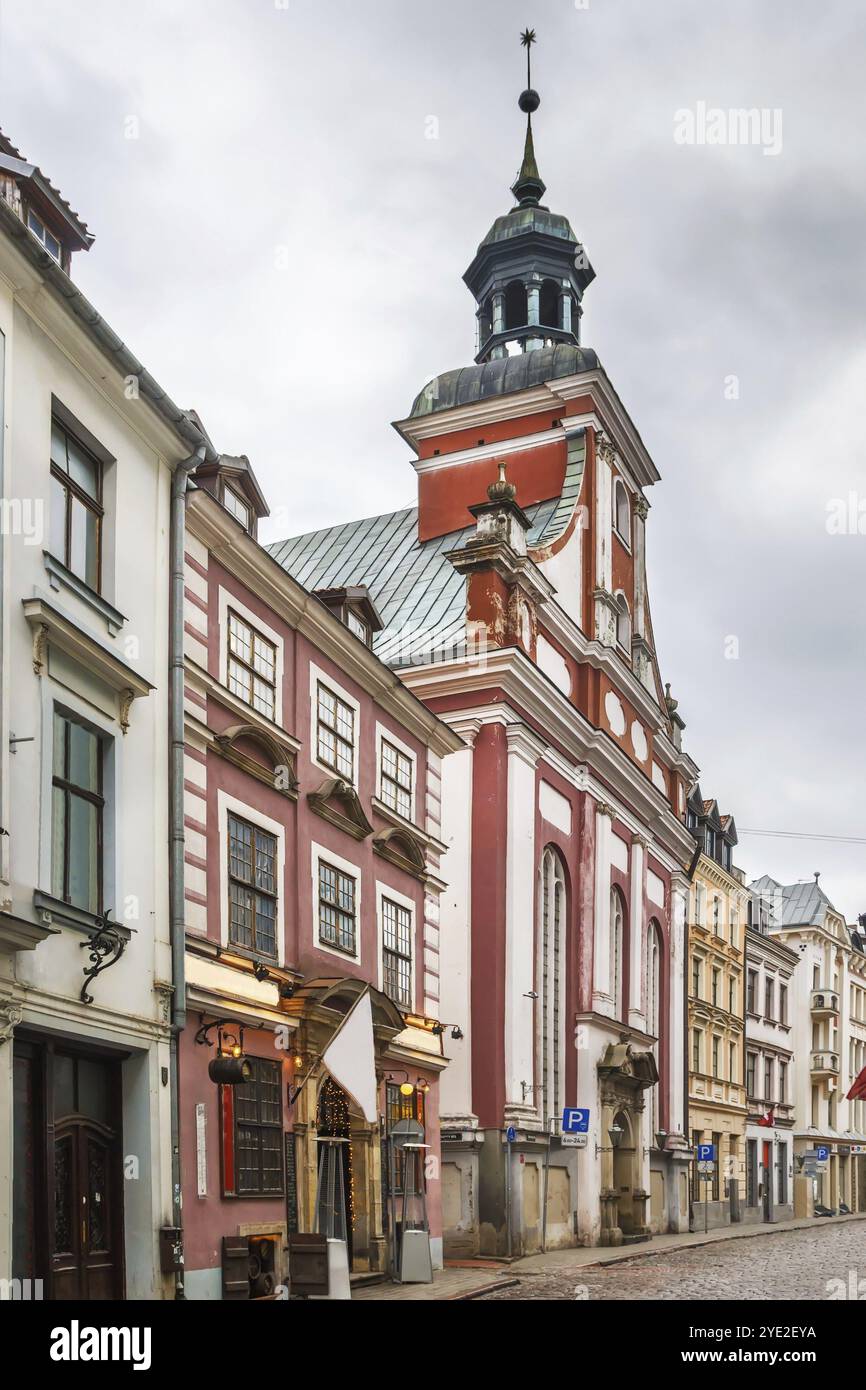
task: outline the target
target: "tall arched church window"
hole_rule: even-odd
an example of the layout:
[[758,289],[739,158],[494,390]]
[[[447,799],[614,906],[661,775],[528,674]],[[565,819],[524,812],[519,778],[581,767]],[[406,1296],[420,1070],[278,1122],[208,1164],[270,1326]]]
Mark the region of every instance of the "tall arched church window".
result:
[[538,968],[538,994],[537,1083],[536,1101],[540,1104],[544,1121],[561,1113],[564,1102],[564,1071],[565,1057],[564,1034],[565,1008],[565,941],[567,914],[566,883],[563,865],[559,854],[551,845],[543,852],[539,895]]
[[625,907],[621,892],[616,886],[611,889],[610,918],[611,974],[611,993],[614,1005],[614,1016],[618,1019],[622,1019],[624,1006],[623,987],[625,928]]
[[621,478],[617,478],[614,483],[613,502],[613,523],[616,531],[620,537],[627,545],[631,546],[631,510],[627,490]]
[[[645,997],[646,1003],[646,1024],[647,1032],[654,1036],[656,1040],[652,1047],[658,1068],[659,1064],[659,1041],[661,1030],[661,930],[657,921],[652,919],[647,928],[646,979]],[[651,1092],[651,1133],[654,1137],[660,1128],[659,1107],[659,1086],[655,1085]]]

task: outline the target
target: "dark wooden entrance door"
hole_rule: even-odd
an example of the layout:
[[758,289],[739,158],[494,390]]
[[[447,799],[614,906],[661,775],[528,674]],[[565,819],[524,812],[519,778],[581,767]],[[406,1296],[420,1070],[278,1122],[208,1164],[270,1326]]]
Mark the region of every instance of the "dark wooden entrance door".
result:
[[123,1247],[122,1100],[121,1064],[116,1057],[33,1035],[15,1040],[15,1074],[13,1212],[13,1270],[15,1277],[44,1280],[45,1297],[62,1300],[121,1299],[124,1292]]
[[56,1299],[110,1299],[118,1297],[119,1269],[118,1235],[120,1194],[117,1188],[115,1135],[111,1129],[76,1115],[63,1121],[55,1128],[54,1151],[54,1247],[52,1257],[52,1291]]

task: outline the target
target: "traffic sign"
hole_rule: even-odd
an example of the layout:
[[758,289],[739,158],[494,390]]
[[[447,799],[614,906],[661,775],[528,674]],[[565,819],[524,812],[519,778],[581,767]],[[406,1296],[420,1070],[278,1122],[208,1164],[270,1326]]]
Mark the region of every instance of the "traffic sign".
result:
[[714,1162],[710,1161],[698,1161],[698,1171],[703,1174],[710,1175],[714,1172],[715,1166]]
[[697,1158],[700,1163],[710,1163],[714,1162],[716,1155],[716,1149],[714,1144],[697,1144]]
[[828,1146],[817,1146],[815,1150],[815,1158],[820,1162],[825,1162],[829,1159],[830,1151]]
[[569,1147],[575,1147],[582,1148],[587,1146],[588,1135],[584,1133],[565,1133],[561,1135],[561,1145]]
[[510,1126],[507,1128],[506,1135],[507,1140],[510,1144],[514,1142],[516,1138],[516,1130],[514,1126]]
[[589,1125],[590,1110],[582,1108],[564,1108],[562,1118],[562,1129],[563,1135],[580,1133],[587,1134]]

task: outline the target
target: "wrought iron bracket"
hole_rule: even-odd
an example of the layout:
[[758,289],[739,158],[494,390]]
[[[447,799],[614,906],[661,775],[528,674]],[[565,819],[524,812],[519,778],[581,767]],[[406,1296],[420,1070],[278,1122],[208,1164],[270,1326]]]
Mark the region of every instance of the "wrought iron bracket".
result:
[[81,943],[81,948],[88,951],[91,964],[84,967],[85,980],[80,993],[81,1002],[88,1005],[94,1002],[94,998],[88,991],[89,984],[100,974],[118,961],[124,952],[127,942],[119,925],[110,921],[110,909],[97,918],[99,925],[87,941]]

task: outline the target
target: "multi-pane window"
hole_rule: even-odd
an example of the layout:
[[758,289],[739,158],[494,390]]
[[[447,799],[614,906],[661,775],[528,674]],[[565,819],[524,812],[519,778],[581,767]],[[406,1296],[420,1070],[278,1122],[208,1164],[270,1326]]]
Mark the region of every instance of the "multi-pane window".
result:
[[48,229],[42,220],[33,210],[28,210],[27,224],[29,229],[43,245],[55,261],[61,263],[61,246],[59,241]]
[[692,962],[692,996],[699,999],[701,995],[701,962],[695,957]]
[[699,1073],[701,1068],[701,1034],[700,1030],[694,1029],[692,1039],[692,1068],[695,1073]]
[[65,428],[58,420],[53,419],[51,431],[51,551],[73,573],[96,592],[100,590],[100,566],[101,530],[103,514],[101,465]]
[[412,760],[388,741],[383,739],[381,747],[381,796],[383,801],[406,819],[411,819],[412,813],[413,767]]
[[736,980],[731,976],[728,983],[728,1012],[732,1014],[736,1012]]
[[788,993],[787,986],[780,984],[779,991],[779,1022],[787,1025],[787,997]]
[[55,897],[86,911],[96,914],[102,911],[102,849],[103,791],[102,746],[99,736],[74,719],[55,712],[54,728],[52,811],[52,891]]
[[770,1102],[773,1098],[773,1061],[769,1058],[765,1058],[764,1069],[764,1091],[763,1100]]
[[711,996],[713,1005],[718,1007],[719,999],[719,984],[721,973],[719,969],[714,968],[712,972],[712,987]]
[[756,1076],[757,1054],[750,1052],[747,1055],[747,1071],[746,1076],[748,1098],[754,1098],[756,1093]]
[[779,1074],[778,1099],[780,1104],[787,1104],[787,1063],[780,1060],[779,1067]]
[[385,993],[395,1002],[404,1007],[412,1007],[411,975],[412,971],[412,915],[408,908],[387,898],[382,898],[383,937],[383,984]]
[[230,691],[260,713],[273,720],[276,709],[276,646],[233,612],[228,614],[228,648],[227,681]]
[[229,512],[245,529],[249,530],[250,518],[250,510],[248,504],[231,488],[225,485],[223,493],[223,505]]
[[757,972],[750,970],[747,976],[747,1012],[755,1014],[756,1010],[756,999],[758,980]]
[[255,953],[277,958],[276,928],[277,908],[277,841],[275,836],[241,819],[232,813],[228,815],[229,892],[229,940],[233,944]]
[[234,1088],[235,1126],[235,1152],[236,1190],[239,1195],[280,1194],[284,1191],[281,1066],[279,1062],[250,1057],[251,1076],[244,1084]]
[[322,860],[319,864],[319,940],[323,943],[353,956],[356,954],[356,879]]
[[729,1042],[729,1065],[728,1074],[729,1080],[733,1082],[737,1080],[736,1069],[736,1044]]
[[323,684],[319,683],[317,689],[317,758],[320,763],[336,772],[342,777],[351,782],[354,778],[355,713],[352,707],[342,700]]
[[768,977],[765,982],[765,997],[764,1016],[769,1019],[773,1018],[774,1004],[774,980]]
[[370,630],[368,626],[353,608],[349,607],[346,612],[346,623],[349,629],[367,645],[370,645]]
[[713,1036],[712,1043],[712,1074],[714,1078],[719,1078],[719,1054],[720,1040],[718,1036]]

